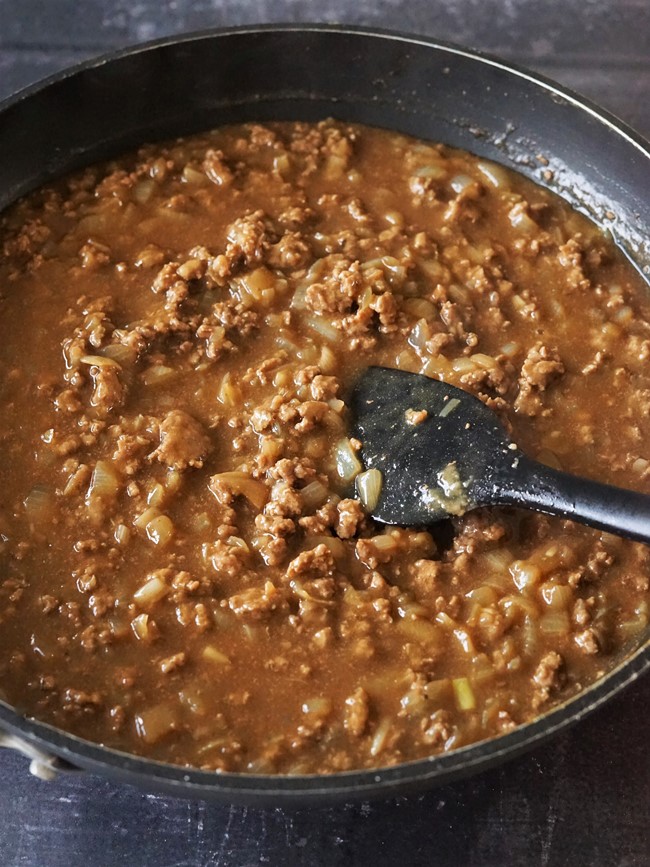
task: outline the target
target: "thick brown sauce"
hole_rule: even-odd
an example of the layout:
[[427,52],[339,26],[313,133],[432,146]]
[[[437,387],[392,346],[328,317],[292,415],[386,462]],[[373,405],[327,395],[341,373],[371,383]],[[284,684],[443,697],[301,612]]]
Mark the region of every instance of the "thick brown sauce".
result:
[[95,741],[165,761],[225,770],[279,773],[323,772],[396,763],[493,737],[545,711],[603,675],[647,627],[649,549],[571,523],[507,509],[471,513],[432,533],[380,528],[366,519],[336,464],[355,465],[346,442],[346,392],[358,371],[373,363],[426,372],[477,393],[502,416],[522,450],[569,471],[650,493],[650,326],[643,284],[606,238],[558,199],[515,174],[467,155],[389,132],[333,123],[243,125],[140,151],[138,155],[76,175],[17,204],[2,219],[0,384],[2,389],[0,635],[0,694],[21,711]]

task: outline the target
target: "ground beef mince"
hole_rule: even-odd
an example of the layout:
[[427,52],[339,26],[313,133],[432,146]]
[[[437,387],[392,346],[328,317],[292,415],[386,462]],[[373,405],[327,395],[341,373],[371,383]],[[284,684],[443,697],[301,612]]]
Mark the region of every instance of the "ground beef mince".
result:
[[386,765],[453,749],[513,729],[576,693],[612,667],[644,634],[648,617],[650,549],[564,520],[504,508],[476,511],[431,528],[387,528],[367,517],[353,491],[361,443],[348,438],[347,394],[358,373],[372,363],[419,372],[467,389],[494,409],[523,450],[554,467],[650,493],[650,309],[641,279],[600,232],[550,193],[490,162],[393,133],[329,121],[237,126],[151,148],[107,165],[87,169],[18,203],[2,217],[0,276],[2,421],[0,535],[0,695],[20,711],[92,740],[155,759],[222,771],[316,774]]

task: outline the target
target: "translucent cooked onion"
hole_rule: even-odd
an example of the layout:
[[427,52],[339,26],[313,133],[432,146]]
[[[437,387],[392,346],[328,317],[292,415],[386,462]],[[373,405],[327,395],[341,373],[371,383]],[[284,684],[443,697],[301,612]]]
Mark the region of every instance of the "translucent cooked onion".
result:
[[165,547],[171,541],[174,531],[174,527],[170,518],[165,515],[159,515],[146,524],[145,531],[147,536],[151,542],[160,547]]
[[497,592],[494,587],[485,584],[471,590],[465,594],[466,597],[484,607],[494,604],[497,600],[498,596]]
[[408,343],[416,349],[423,349],[428,341],[431,337],[431,332],[429,324],[423,317],[413,327],[408,337]]
[[510,572],[516,586],[520,591],[525,589],[534,587],[542,579],[542,573],[539,567],[529,562],[520,560],[516,560],[510,564]]
[[217,394],[217,398],[219,402],[228,407],[236,407],[241,405],[242,399],[242,394],[241,390],[237,384],[233,383],[231,373],[227,372],[222,379]]
[[339,441],[335,447],[334,455],[337,472],[340,478],[346,482],[350,482],[354,480],[358,474],[362,472],[363,468],[357,456],[350,443],[349,439],[346,438]]
[[332,710],[332,703],[330,699],[318,696],[307,700],[303,703],[301,708],[303,713],[308,714],[312,714],[322,716],[328,715]]
[[386,744],[391,726],[391,722],[389,717],[384,717],[379,723],[376,729],[369,748],[369,752],[372,757],[377,756],[382,750]]
[[37,524],[49,522],[52,516],[52,512],[54,505],[54,497],[52,492],[47,486],[41,485],[36,485],[31,490],[23,502],[29,520]]
[[115,540],[118,544],[123,545],[127,544],[130,538],[130,532],[129,528],[125,525],[120,523],[116,527],[114,531],[114,536]]
[[552,611],[542,616],[539,621],[539,628],[541,632],[547,635],[566,635],[569,633],[571,626],[569,615],[566,611],[559,610]]
[[487,161],[478,161],[477,167],[484,177],[489,181],[491,185],[498,189],[507,190],[509,187],[509,182],[508,175],[505,169],[497,164]]
[[305,512],[312,512],[321,506],[328,498],[330,493],[328,489],[323,483],[318,480],[314,480],[301,489],[300,494]]
[[178,726],[178,708],[176,704],[168,701],[135,714],[135,725],[138,735],[148,744],[154,744],[173,731]]
[[403,618],[396,622],[395,629],[402,634],[409,640],[418,642],[425,647],[440,646],[444,643],[444,636],[439,627],[430,621],[419,617],[413,618]]
[[120,366],[131,364],[135,361],[136,356],[136,352],[130,347],[121,343],[114,343],[105,347],[103,351],[103,356],[115,362]]
[[445,417],[452,413],[460,404],[460,400],[456,398],[452,398],[447,402],[443,408],[439,413],[439,417]]
[[269,490],[265,483],[254,479],[249,475],[241,471],[230,471],[214,475],[211,479],[208,487],[213,494],[215,491],[214,483],[221,481],[227,485],[235,494],[244,496],[256,509],[261,510],[266,503],[269,495]]
[[398,546],[397,540],[395,538],[391,533],[387,533],[374,536],[370,540],[376,549],[384,553],[392,553],[396,551]]
[[446,678],[442,679],[432,680],[425,684],[424,689],[425,694],[429,700],[437,704],[445,703],[449,699],[451,692],[451,681]]
[[95,355],[85,355],[80,358],[79,361],[84,364],[91,366],[102,367],[112,367],[120,369],[120,365],[116,359],[112,357]]
[[382,488],[383,478],[382,474],[377,468],[373,468],[358,474],[355,482],[358,495],[366,511],[371,512],[375,509],[378,503]]
[[87,500],[97,497],[102,498],[111,498],[116,496],[119,490],[119,478],[117,474],[110,463],[99,459],[96,464],[93,472],[87,494]]
[[154,575],[138,590],[134,593],[134,600],[142,607],[149,607],[159,601],[170,592],[170,588],[158,577]]
[[203,650],[201,654],[203,658],[212,663],[220,665],[231,665],[231,660],[227,655],[212,645],[208,645]]
[[145,613],[141,613],[134,618],[131,622],[131,627],[134,633],[139,640],[149,640],[150,638],[149,615]]
[[332,325],[325,318],[318,316],[307,316],[304,320],[305,324],[330,342],[336,342],[340,341],[342,334],[339,330]]
[[457,706],[459,710],[465,711],[475,709],[476,705],[476,700],[473,689],[469,680],[465,677],[461,677],[452,679],[452,686]]
[[424,298],[413,297],[404,299],[402,303],[402,309],[409,314],[425,320],[431,320],[436,318],[437,311],[435,305],[430,301]]
[[568,585],[558,585],[548,584],[541,587],[541,594],[544,601],[551,608],[567,609],[574,599],[574,590]]
[[475,182],[471,177],[463,174],[460,174],[453,177],[450,181],[450,186],[458,196]]
[[177,377],[178,373],[174,369],[161,364],[157,364],[150,367],[142,373],[142,380],[145,385],[150,386],[161,385]]

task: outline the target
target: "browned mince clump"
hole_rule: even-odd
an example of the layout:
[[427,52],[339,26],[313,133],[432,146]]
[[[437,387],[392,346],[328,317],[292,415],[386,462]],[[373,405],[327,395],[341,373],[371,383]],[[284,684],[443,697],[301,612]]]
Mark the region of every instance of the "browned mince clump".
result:
[[563,520],[507,509],[484,510],[453,518],[446,532],[381,527],[367,517],[352,493],[358,443],[347,441],[346,394],[357,373],[371,363],[424,372],[473,392],[498,413],[525,452],[566,470],[650,493],[650,315],[641,280],[602,234],[551,194],[505,169],[463,153],[389,132],[331,122],[238,126],[142,150],[134,156],[83,171],[18,203],[2,219],[0,383],[2,388],[0,634],[0,693],[21,711],[95,741],[164,761],[230,771],[312,773],[394,764],[501,734],[574,694],[617,663],[647,627],[649,549]]

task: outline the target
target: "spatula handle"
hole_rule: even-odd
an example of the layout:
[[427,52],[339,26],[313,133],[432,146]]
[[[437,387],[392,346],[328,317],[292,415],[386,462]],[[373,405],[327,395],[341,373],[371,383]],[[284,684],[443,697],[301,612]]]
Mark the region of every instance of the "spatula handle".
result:
[[500,480],[500,490],[497,497],[500,504],[524,507],[567,518],[650,545],[650,496],[636,492],[604,484],[570,474],[548,467],[519,454],[516,466],[510,468],[505,479]]

